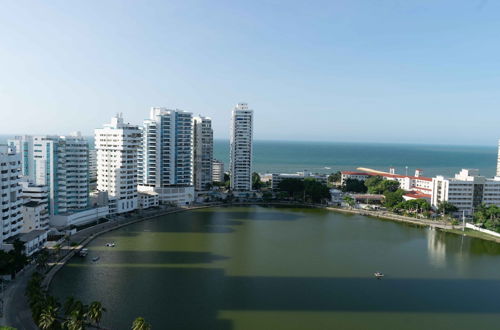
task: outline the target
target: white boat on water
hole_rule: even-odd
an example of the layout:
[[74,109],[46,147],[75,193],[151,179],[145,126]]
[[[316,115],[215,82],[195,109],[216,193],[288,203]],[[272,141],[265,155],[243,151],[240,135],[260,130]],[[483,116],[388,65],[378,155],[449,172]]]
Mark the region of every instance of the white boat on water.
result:
[[374,275],[376,278],[383,278],[384,276],[384,274],[380,272],[375,272]]
[[113,242],[109,243],[106,243],[106,247],[115,247],[115,243]]

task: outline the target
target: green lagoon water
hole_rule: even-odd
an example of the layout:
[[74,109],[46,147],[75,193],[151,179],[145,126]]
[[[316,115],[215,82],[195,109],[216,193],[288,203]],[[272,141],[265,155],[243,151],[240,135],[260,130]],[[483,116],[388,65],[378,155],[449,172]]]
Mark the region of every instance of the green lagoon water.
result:
[[[100,300],[108,310],[103,323],[110,329],[128,329],[135,316],[143,316],[152,323],[153,329],[264,330],[357,329],[494,329],[500,326],[500,244],[356,215],[345,215],[323,210],[262,207],[256,206],[206,209],[175,214],[135,224],[100,236],[89,245],[90,253],[86,258],[74,258],[55,276],[51,291],[61,298],[72,295],[85,301]],[[372,276],[375,271],[383,271],[387,276],[379,281]],[[115,248],[103,247],[109,241],[117,242]],[[95,264],[91,260],[95,256],[101,257]]]

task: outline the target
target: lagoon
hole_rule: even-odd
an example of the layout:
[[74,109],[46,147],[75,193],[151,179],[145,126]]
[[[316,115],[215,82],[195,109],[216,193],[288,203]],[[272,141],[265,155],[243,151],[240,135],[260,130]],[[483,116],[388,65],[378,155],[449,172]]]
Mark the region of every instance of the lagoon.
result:
[[[74,257],[55,277],[51,286],[51,292],[61,298],[71,295],[88,302],[99,299],[108,310],[102,323],[110,329],[128,329],[135,316],[143,316],[157,329],[288,329],[443,329],[497,328],[500,323],[500,244],[404,224],[356,215],[347,215],[319,209],[285,208],[253,206],[200,209],[170,215],[128,226],[100,236],[89,244],[89,255],[85,258]],[[377,280],[372,274],[377,271],[385,273],[385,279]],[[116,248],[105,247],[105,242],[116,241]],[[101,257],[95,264],[91,260],[96,256]]]

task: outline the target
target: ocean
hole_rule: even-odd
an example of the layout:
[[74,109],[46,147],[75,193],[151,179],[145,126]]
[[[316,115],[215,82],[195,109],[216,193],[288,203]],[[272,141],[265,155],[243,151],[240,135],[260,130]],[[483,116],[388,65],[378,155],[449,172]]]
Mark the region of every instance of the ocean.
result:
[[[332,173],[339,170],[354,170],[358,167],[365,167],[388,171],[389,167],[395,167],[397,173],[404,174],[407,170],[410,175],[418,168],[423,170],[425,176],[433,176],[437,175],[452,176],[463,168],[474,168],[479,170],[481,174],[490,177],[496,174],[497,150],[495,146],[460,146],[405,144],[359,143],[270,141],[256,140],[254,144],[254,171],[261,173],[292,173],[305,170],[320,173]],[[214,157],[224,162],[227,170],[229,164],[229,140],[214,140]],[[0,135],[0,143],[5,142],[10,136]]]

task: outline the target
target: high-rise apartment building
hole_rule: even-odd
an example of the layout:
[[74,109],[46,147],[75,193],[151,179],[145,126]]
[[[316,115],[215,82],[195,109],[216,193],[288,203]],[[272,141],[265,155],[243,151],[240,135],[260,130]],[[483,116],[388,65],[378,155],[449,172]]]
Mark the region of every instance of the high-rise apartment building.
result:
[[8,144],[14,151],[20,155],[22,167],[21,168],[21,176],[28,178],[32,175],[34,170],[33,151],[33,137],[28,135],[24,136],[17,136],[13,139],[8,139]]
[[152,108],[150,112],[150,118],[144,121],[142,145],[138,163],[140,191],[146,192],[153,191],[159,194],[161,202],[165,203],[184,204],[192,202],[194,198],[193,177],[193,123],[192,114],[188,112],[163,108]]
[[[88,142],[78,133],[68,136],[28,136],[18,137],[14,140],[9,140],[9,144],[13,146],[22,146],[18,151],[21,157],[22,172],[31,184],[47,186],[49,194],[49,211],[51,215],[64,214],[88,208],[89,204]],[[23,153],[27,149],[28,157]]]
[[22,205],[20,179],[19,177],[21,173],[21,164],[20,155],[15,153],[15,150],[5,145],[0,145],[0,203],[0,244],[3,245],[5,240],[20,233],[23,225],[23,220],[21,207]]
[[231,190],[236,191],[251,191],[252,185],[252,151],[253,129],[253,110],[249,110],[247,103],[239,103],[232,112],[232,117],[230,143],[230,164],[231,186]]
[[111,124],[106,124],[103,128],[95,130],[95,146],[97,153],[97,190],[108,193],[110,208],[110,213],[122,213],[131,211],[136,209],[138,205],[137,178],[137,170],[138,152],[142,142],[142,135],[139,127],[124,122],[121,113],[111,119]]
[[500,141],[499,139],[498,152],[497,167],[496,176],[499,177],[500,177]]
[[213,134],[211,118],[199,116],[193,118],[193,127],[194,135],[193,133],[194,145],[194,184],[195,190],[200,191],[206,190],[212,183],[212,171],[213,149]]
[[223,162],[216,159],[213,159],[212,164],[212,181],[221,183],[224,182],[224,164]]

